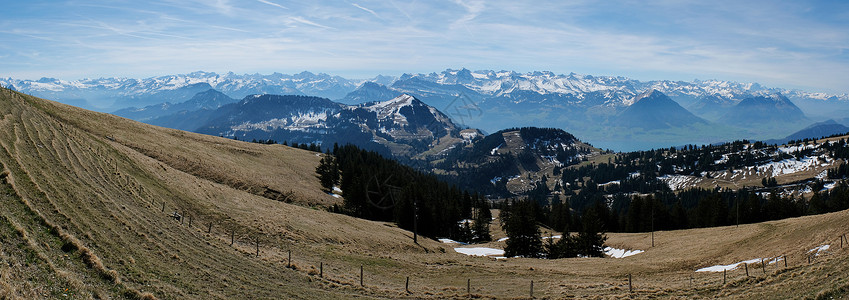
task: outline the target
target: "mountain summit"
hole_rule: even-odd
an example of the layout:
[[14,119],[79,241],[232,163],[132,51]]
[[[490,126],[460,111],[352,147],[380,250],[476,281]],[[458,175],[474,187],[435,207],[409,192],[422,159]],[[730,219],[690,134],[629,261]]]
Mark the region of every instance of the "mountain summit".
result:
[[807,118],[802,110],[781,94],[775,94],[761,95],[744,99],[731,110],[718,120],[724,123],[740,126],[750,126],[758,124],[773,123],[792,123],[805,122]]
[[676,102],[657,90],[651,89],[635,97],[634,103],[622,112],[616,119],[617,124],[622,126],[634,128],[642,128],[648,130],[673,128],[690,126],[698,123],[706,124],[706,121],[694,115],[682,107]]

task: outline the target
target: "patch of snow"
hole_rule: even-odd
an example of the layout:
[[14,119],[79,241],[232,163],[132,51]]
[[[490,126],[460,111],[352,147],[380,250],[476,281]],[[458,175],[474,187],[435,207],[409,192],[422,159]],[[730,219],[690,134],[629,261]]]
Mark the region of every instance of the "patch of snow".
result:
[[750,264],[757,263],[761,262],[762,258],[757,258],[755,259],[748,260],[726,265],[718,265],[702,268],[695,271],[698,272],[722,272],[726,270],[733,270],[738,269],[739,265],[746,264]]
[[453,248],[456,252],[472,256],[502,256],[506,253],[504,250],[500,249],[481,247],[473,247],[471,248]]
[[503,143],[498,146],[494,148],[490,151],[490,155],[495,155],[500,148],[501,147],[503,146]]
[[807,253],[808,253],[817,252],[813,254],[815,255],[813,256],[819,256],[822,252],[826,252],[830,249],[830,245],[826,244],[827,245],[822,245],[814,248],[808,251]]
[[597,186],[603,186],[601,187],[613,184],[616,185],[620,185],[620,180],[614,180],[616,181],[612,181],[605,183],[600,184]]
[[469,141],[474,139],[478,137],[480,135],[476,132],[461,132],[460,134],[463,139]]
[[340,189],[338,186],[334,186],[332,190],[334,191],[332,192],[337,192],[342,193],[341,187]]
[[787,159],[776,162],[771,162],[757,167],[759,173],[765,173],[772,177],[775,177],[781,175],[792,174],[809,170],[815,168],[821,164],[820,157],[804,157],[799,160],[795,159]]
[[642,250],[630,250],[618,249],[610,247],[605,247],[604,250],[604,254],[610,256],[614,258],[623,258],[631,256],[645,252]]
[[509,237],[505,237],[498,239],[497,242],[503,242],[509,239]]
[[682,175],[665,175],[657,178],[664,182],[668,185],[671,190],[675,191],[693,187],[701,181],[701,179],[690,176]]
[[542,237],[542,239],[547,239],[551,238],[554,239],[560,239],[563,237],[560,235],[554,235],[556,236],[546,237]]
[[832,182],[824,184],[824,186],[823,190],[829,190],[833,189],[836,185],[836,183],[835,182]]
[[460,242],[445,238],[440,238],[442,239],[437,239],[441,242],[447,244],[453,244],[468,245],[465,243]]

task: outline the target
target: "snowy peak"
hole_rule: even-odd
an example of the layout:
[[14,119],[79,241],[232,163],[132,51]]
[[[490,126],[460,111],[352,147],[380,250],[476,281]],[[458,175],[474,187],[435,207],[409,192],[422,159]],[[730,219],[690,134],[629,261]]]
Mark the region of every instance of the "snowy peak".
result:
[[410,95],[406,94],[402,94],[390,100],[380,102],[376,102],[372,104],[367,104],[363,107],[371,111],[376,111],[399,110],[401,107],[415,105],[425,105],[421,101]]
[[339,100],[339,102],[351,105],[383,100],[387,99],[391,99],[397,96],[398,92],[391,90],[385,85],[372,81],[367,81],[363,83],[353,91],[349,93],[343,98]]
[[639,103],[646,104],[655,103],[659,103],[669,101],[673,101],[669,97],[657,90],[653,89],[650,89],[635,97],[632,105]]

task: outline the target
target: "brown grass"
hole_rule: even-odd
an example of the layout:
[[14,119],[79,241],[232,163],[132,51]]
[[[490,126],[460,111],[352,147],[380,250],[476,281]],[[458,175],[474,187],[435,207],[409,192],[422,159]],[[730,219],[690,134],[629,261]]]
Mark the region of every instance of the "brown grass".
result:
[[[466,279],[471,279],[473,296],[483,298],[526,298],[530,281],[534,280],[535,296],[549,298],[697,298],[718,297],[741,298],[798,298],[846,294],[849,260],[836,239],[849,225],[849,212],[730,227],[662,232],[655,233],[656,247],[650,248],[649,234],[610,234],[609,244],[618,248],[647,250],[642,254],[623,259],[577,259],[543,260],[518,258],[505,260],[464,256],[453,251],[451,246],[420,237],[419,244],[412,243],[412,234],[391,224],[367,221],[270,199],[257,186],[294,193],[301,205],[324,205],[338,201],[322,193],[313,171],[320,158],[312,153],[282,146],[259,145],[159,128],[0,90],[0,158],[13,193],[0,193],[5,209],[0,211],[0,258],[20,266],[22,273],[0,264],[0,291],[14,298],[58,298],[67,287],[80,298],[266,298],[466,298]],[[721,274],[692,272],[699,267],[787,254],[790,264],[788,269],[768,266],[765,274],[759,270],[747,279],[740,269],[729,273],[728,283],[723,286]],[[808,264],[805,251],[828,242],[834,250]],[[195,217],[191,227],[166,216],[174,210]],[[633,275],[635,292],[628,294],[627,275]],[[295,269],[286,268],[287,254],[291,248]],[[411,295],[404,292],[405,277],[411,277]],[[314,276],[318,265],[324,263],[324,278]],[[365,288],[359,286],[359,268],[363,266]],[[261,241],[260,257],[255,257],[257,238]],[[49,286],[43,278],[57,277],[56,283]],[[237,232],[235,245],[230,247],[230,235]],[[207,234],[206,223],[214,223],[212,234]],[[503,243],[493,242],[482,246],[503,247]],[[13,224],[17,224],[24,234],[17,234]],[[503,237],[497,229],[492,236]]]

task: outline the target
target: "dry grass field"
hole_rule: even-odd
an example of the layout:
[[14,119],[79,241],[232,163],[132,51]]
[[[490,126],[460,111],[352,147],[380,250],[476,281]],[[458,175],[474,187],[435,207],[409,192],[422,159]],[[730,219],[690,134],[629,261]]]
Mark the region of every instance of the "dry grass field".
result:
[[[641,249],[647,252],[626,258],[583,258],[554,260],[474,258],[454,252],[453,246],[424,238],[413,244],[411,233],[386,223],[366,221],[324,211],[323,207],[340,201],[322,192],[313,172],[320,158],[313,153],[278,145],[260,145],[150,126],[106,114],[92,112],[0,89],[0,269],[0,299],[100,299],[123,298],[146,299],[293,299],[406,298],[529,298],[532,280],[535,298],[815,298],[844,297],[849,290],[849,257],[839,237],[849,231],[849,211],[749,225],[655,233],[655,248],[649,234],[609,234],[608,244],[619,249]],[[748,278],[742,269],[728,271],[724,284],[722,273],[695,272],[697,268],[786,255],[788,264],[750,265]],[[832,248],[809,261],[807,250],[828,243]],[[175,211],[185,216],[181,221],[168,216]],[[480,246],[502,248],[503,241]],[[493,224],[494,238],[504,236]],[[627,275],[631,274],[633,291],[629,291]]]

